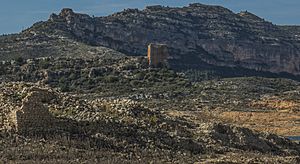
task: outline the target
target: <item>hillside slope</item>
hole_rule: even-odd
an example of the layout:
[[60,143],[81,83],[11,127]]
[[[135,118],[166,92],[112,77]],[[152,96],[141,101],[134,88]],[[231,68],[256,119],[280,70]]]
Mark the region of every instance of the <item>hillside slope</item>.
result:
[[[112,100],[108,98],[83,99],[67,93],[62,93],[42,85],[20,82],[22,83],[6,83],[0,84],[0,108],[2,112],[0,116],[0,160],[4,163],[14,162],[62,163],[77,162],[84,163],[142,163],[146,161],[156,163],[193,163],[197,162],[224,163],[299,163],[300,144],[272,134],[255,132],[246,128],[223,124],[213,120],[202,119],[195,122],[183,117],[169,115],[158,109],[152,108],[140,102],[125,98],[116,99]],[[25,118],[31,118],[33,114],[36,119],[23,119],[17,118],[17,122],[12,116],[15,110],[21,110]],[[49,112],[49,124],[40,124],[44,121],[42,116],[44,111]],[[41,97],[29,100],[33,96]],[[28,106],[26,112],[24,106]],[[23,127],[22,132],[18,131]]]

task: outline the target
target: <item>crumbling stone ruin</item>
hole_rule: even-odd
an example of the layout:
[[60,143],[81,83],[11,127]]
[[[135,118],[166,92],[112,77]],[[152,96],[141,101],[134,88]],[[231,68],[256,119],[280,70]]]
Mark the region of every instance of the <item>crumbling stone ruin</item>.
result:
[[17,132],[22,133],[29,132],[35,130],[39,130],[49,128],[53,122],[54,117],[51,115],[48,109],[44,104],[45,103],[50,103],[56,96],[52,93],[45,89],[33,88],[31,88],[30,93],[23,99],[21,109],[17,110],[12,113],[12,116]]
[[149,44],[148,47],[148,60],[149,66],[153,66],[156,67],[160,65],[161,64],[165,64],[167,59],[169,55],[167,45],[163,44]]

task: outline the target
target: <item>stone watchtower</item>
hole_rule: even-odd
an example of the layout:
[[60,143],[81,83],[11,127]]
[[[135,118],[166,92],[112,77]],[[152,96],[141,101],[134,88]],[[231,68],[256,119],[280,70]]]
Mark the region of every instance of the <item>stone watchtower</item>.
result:
[[148,45],[148,60],[149,66],[153,66],[156,67],[160,65],[161,64],[166,64],[167,60],[169,56],[167,45],[163,44],[154,44],[152,43]]

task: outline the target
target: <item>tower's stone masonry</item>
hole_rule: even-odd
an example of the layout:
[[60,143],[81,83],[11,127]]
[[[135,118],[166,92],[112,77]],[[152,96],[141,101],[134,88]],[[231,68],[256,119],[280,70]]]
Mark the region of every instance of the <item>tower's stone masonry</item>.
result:
[[166,63],[169,56],[167,45],[163,44],[149,44],[148,49],[148,58],[149,66],[153,66],[156,67],[160,65],[160,64],[164,64]]

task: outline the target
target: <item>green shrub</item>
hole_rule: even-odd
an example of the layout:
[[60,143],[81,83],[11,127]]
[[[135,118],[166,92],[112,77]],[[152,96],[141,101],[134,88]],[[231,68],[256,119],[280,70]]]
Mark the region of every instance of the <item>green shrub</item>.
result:
[[60,83],[59,85],[59,89],[60,88],[62,92],[69,92],[70,90],[69,86],[67,85],[69,84],[64,83]]
[[45,69],[49,68],[50,64],[50,60],[48,59],[44,60],[42,60],[39,62],[39,66],[40,68]]
[[59,82],[61,84],[66,82],[67,81],[65,77],[60,77]]
[[132,80],[134,81],[130,81],[130,85],[133,87],[135,87],[139,86],[140,82],[136,80]]
[[118,82],[119,80],[120,79],[116,76],[112,75],[109,75],[105,77],[104,80],[105,82],[110,83]]
[[140,72],[135,75],[135,79],[139,80],[143,80],[145,77],[145,73],[144,72]]
[[71,80],[73,80],[77,79],[77,77],[76,73],[71,73],[68,78]]
[[24,57],[23,59],[20,55],[19,57],[15,58],[15,61],[17,65],[23,65],[25,62]]

